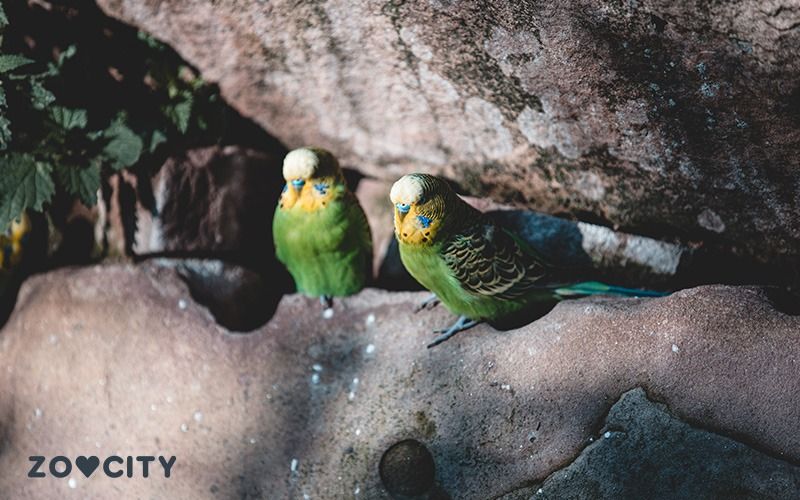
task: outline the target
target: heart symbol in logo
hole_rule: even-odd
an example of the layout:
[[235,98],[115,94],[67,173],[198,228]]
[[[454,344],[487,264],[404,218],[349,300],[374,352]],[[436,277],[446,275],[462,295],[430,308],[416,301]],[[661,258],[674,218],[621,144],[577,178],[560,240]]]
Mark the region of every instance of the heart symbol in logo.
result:
[[88,457],[84,456],[78,456],[75,460],[75,464],[87,478],[90,476],[99,465],[100,462],[98,456],[92,456]]

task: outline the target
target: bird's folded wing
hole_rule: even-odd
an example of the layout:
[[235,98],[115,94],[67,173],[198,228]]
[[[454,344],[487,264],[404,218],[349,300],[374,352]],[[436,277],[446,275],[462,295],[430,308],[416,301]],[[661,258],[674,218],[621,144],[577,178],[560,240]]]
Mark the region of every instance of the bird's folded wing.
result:
[[463,288],[477,294],[506,299],[514,299],[524,295],[533,289],[543,287],[539,282],[547,274],[545,265],[523,249],[507,231],[491,223],[481,222],[473,225],[453,236],[443,245],[442,252],[445,262]]

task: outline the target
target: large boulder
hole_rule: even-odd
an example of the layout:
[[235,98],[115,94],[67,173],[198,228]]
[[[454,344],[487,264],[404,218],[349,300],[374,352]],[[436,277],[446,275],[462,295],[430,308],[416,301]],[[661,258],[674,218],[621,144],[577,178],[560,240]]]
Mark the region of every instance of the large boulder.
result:
[[[249,334],[234,334],[217,325],[208,311],[191,299],[191,292],[173,269],[152,264],[65,269],[27,280],[13,316],[0,335],[0,491],[14,492],[14,498],[112,498],[121,490],[131,498],[388,498],[385,484],[397,492],[434,491],[434,496],[472,499],[533,494],[544,479],[543,490],[558,498],[558,484],[579,496],[594,497],[597,491],[643,491],[639,489],[596,489],[596,477],[640,486],[644,471],[626,465],[654,461],[653,446],[668,460],[681,459],[691,477],[680,481],[691,492],[719,492],[703,465],[714,451],[738,451],[738,459],[724,462],[726,477],[747,477],[745,492],[787,498],[799,495],[797,463],[800,459],[797,394],[800,389],[800,318],[774,308],[780,297],[764,289],[716,286],[695,288],[657,299],[594,298],[563,302],[543,318],[520,329],[503,332],[481,325],[433,349],[425,349],[432,330],[453,319],[443,308],[414,315],[410,309],[425,293],[394,293],[372,290],[336,302],[333,317],[324,316],[316,301],[295,295],[285,296],[271,322]],[[28,479],[29,455],[55,456],[176,455],[173,475],[110,479],[96,470],[88,479],[75,468],[69,477]],[[669,408],[643,409],[643,396],[619,398],[637,387]],[[569,481],[555,473],[565,467],[587,472],[582,482]],[[709,432],[687,432],[687,426],[669,419],[682,419]],[[672,483],[654,482],[655,492],[669,492]],[[611,451],[591,444],[608,438]],[[605,458],[595,465],[590,458],[605,450]],[[680,431],[682,439],[659,433]],[[737,443],[712,433],[736,437]]]
[[797,222],[800,144],[800,58],[800,11],[785,1],[738,0],[718,3],[647,0],[611,3],[586,0],[547,2],[496,0],[490,3],[474,1],[384,2],[361,0],[241,2],[208,0],[97,0],[104,10],[170,43],[209,80],[218,82],[227,101],[291,147],[312,143],[330,148],[348,165],[388,180],[418,169],[444,175],[458,182],[467,192],[553,213],[569,213],[639,233],[682,238],[762,259],[800,255],[800,226]]

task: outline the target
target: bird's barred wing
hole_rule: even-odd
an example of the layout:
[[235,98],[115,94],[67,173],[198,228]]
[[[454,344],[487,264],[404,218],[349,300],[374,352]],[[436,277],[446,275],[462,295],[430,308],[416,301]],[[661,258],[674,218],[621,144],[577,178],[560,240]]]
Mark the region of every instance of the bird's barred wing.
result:
[[464,289],[478,294],[507,299],[517,298],[536,288],[542,288],[540,281],[546,274],[545,264],[523,249],[507,231],[491,223],[480,222],[452,237],[443,245],[442,254],[447,265]]

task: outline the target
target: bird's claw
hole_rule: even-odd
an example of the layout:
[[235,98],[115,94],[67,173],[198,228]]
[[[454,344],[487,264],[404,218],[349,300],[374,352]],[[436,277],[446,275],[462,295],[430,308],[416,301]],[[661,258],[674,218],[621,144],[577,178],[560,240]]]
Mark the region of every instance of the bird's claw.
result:
[[440,335],[435,338],[431,343],[427,345],[427,348],[431,348],[447,340],[457,333],[473,327],[480,323],[480,321],[471,320],[465,316],[460,316],[455,323],[446,329],[435,330],[434,333],[439,333]]
[[320,295],[320,304],[322,305],[323,309],[324,311],[333,307],[333,298],[330,296],[326,295],[322,295],[321,297]]
[[418,313],[424,310],[428,309],[432,309],[441,303],[440,299],[434,294],[431,294],[430,296],[415,307],[414,313]]

